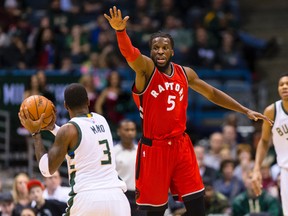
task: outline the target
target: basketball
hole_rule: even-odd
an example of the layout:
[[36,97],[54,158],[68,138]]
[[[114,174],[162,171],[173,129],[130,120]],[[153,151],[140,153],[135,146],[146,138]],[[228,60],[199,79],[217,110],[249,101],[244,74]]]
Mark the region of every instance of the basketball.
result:
[[25,107],[26,106],[28,110],[30,118],[33,120],[38,120],[41,116],[42,113],[45,113],[45,118],[44,116],[43,122],[41,128],[44,128],[49,125],[53,118],[53,104],[50,100],[43,96],[39,95],[32,95],[24,100],[21,104],[20,109]]

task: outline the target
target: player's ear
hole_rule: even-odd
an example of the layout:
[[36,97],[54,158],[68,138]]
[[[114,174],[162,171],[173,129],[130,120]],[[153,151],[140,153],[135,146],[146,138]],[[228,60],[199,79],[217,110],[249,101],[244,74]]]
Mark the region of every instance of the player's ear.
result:
[[174,50],[173,49],[171,55],[173,58],[174,54]]

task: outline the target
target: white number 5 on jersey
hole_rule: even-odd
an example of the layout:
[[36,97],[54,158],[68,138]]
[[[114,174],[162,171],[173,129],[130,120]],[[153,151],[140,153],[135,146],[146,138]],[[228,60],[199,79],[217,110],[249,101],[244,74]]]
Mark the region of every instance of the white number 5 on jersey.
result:
[[176,96],[172,95],[169,95],[168,98],[167,102],[169,106],[167,107],[167,111],[172,111],[175,107],[175,102]]

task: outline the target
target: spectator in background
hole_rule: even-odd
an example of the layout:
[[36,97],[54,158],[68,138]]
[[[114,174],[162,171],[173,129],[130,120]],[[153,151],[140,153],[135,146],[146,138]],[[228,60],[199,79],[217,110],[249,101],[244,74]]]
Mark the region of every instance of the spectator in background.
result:
[[6,47],[10,44],[10,39],[6,32],[4,30],[3,25],[4,24],[0,25],[0,48],[1,50]]
[[72,61],[70,56],[64,56],[61,60],[61,64],[60,73],[63,75],[77,75],[78,73],[77,67],[75,66],[74,65]]
[[15,211],[16,215],[20,215],[21,210],[25,207],[30,206],[31,201],[29,197],[28,189],[27,188],[27,184],[29,181],[29,176],[25,173],[20,172],[14,177],[12,189],[12,193],[15,206],[14,207],[14,213]]
[[26,207],[22,209],[20,216],[36,216],[36,213],[34,209],[30,207]]
[[0,215],[3,216],[12,216],[15,214],[13,213],[14,205],[13,198],[11,193],[9,192],[1,192],[0,195]]
[[247,65],[244,58],[240,48],[239,48],[235,38],[233,32],[227,30],[221,33],[221,45],[217,53],[217,63],[221,69],[240,69],[247,68]]
[[69,28],[71,25],[71,18],[68,13],[61,8],[61,3],[64,1],[58,0],[52,0],[50,4],[50,7],[48,11],[48,15],[51,27],[54,33],[55,33],[57,37],[61,36],[65,36],[68,34]]
[[119,73],[116,71],[112,71],[108,77],[108,80],[107,87],[103,89],[98,98],[95,105],[95,110],[97,114],[104,115],[104,116],[110,124],[111,132],[115,134],[116,128],[119,123],[124,117],[123,110],[119,109],[120,105],[125,101],[122,101],[122,97],[123,93],[121,87],[121,79]]
[[174,49],[175,55],[174,60],[181,63],[182,64],[186,64],[184,65],[190,64],[191,60],[190,58],[187,58],[190,49],[191,49],[193,42],[193,32],[189,29],[184,27],[183,21],[179,18],[172,15],[168,15],[165,19],[164,31],[168,33],[173,37],[174,41]]
[[229,4],[229,1],[223,0],[211,0],[210,2],[210,6],[204,16],[203,23],[205,27],[209,32],[213,33],[214,36],[218,41],[220,37],[220,33],[224,30],[231,29],[238,29],[239,24],[237,18],[233,13]]
[[82,31],[82,26],[77,24],[75,25],[73,25],[71,29],[71,33],[66,36],[66,46],[69,53],[71,53],[71,58],[73,63],[76,64],[80,64],[85,59],[88,57],[90,49],[90,45],[89,43],[87,34]]
[[220,166],[218,170],[220,170],[222,161],[227,160],[233,160],[233,159],[231,155],[231,149],[229,147],[225,146],[222,148],[221,149],[219,153],[220,159],[221,163],[220,161]]
[[137,145],[136,138],[137,133],[136,124],[132,121],[127,119],[123,119],[119,124],[117,130],[117,134],[120,139],[114,147],[116,164],[116,169],[120,178],[126,183],[127,187],[126,195],[129,201],[131,209],[131,216],[143,216],[147,214],[137,209],[135,197],[136,196],[135,191],[135,169],[137,149]]
[[42,95],[50,100],[54,103],[56,102],[55,95],[48,89],[47,82],[47,78],[46,74],[44,70],[38,70],[36,73],[37,78],[38,78],[40,89],[41,95]]
[[238,165],[235,167],[234,174],[238,179],[242,181],[242,177],[243,171],[252,169],[254,165],[254,161],[252,157],[252,149],[250,145],[248,144],[238,144],[237,147],[237,159]]
[[204,179],[205,191],[205,203],[206,215],[223,214],[228,214],[231,212],[230,205],[228,200],[222,193],[215,191],[215,190],[211,181],[205,181]]
[[54,199],[62,202],[67,203],[69,199],[69,193],[71,190],[71,188],[69,187],[62,186],[62,180],[59,172],[58,170],[50,177],[45,177],[44,180],[45,188],[43,192],[43,197],[46,199]]
[[233,175],[233,174],[235,167],[235,162],[232,160],[225,160],[221,162],[221,164],[220,171],[221,175],[219,179],[214,182],[213,186],[215,190],[221,193],[226,196],[226,197],[229,201],[231,203],[235,197],[239,194],[244,191],[244,186],[242,182],[237,178]]
[[260,196],[255,196],[252,190],[251,171],[245,171],[243,174],[243,181],[245,185],[246,191],[236,196],[234,200],[232,200],[232,210],[233,216],[241,216],[246,215],[253,214],[261,216],[282,216],[281,207],[280,202],[275,198],[270,195],[265,191],[264,190]]
[[7,66],[5,67],[16,69],[26,69],[27,67],[27,63],[29,58],[30,52],[26,52],[27,50],[25,43],[22,40],[19,34],[19,33],[16,32],[12,34],[11,38],[11,42],[4,50],[5,53],[3,57],[4,63]]
[[227,124],[222,127],[222,131],[224,143],[229,149],[230,147],[231,152],[231,156],[233,160],[236,160],[237,158],[237,145],[238,143],[237,138],[237,134],[236,127],[231,125],[227,125]]
[[31,200],[35,201],[35,206],[31,206],[35,209],[37,215],[53,215],[58,216],[62,215],[67,207],[66,203],[58,201],[59,200],[52,200],[44,199],[43,196],[43,192],[45,188],[43,184],[38,180],[36,179],[31,179],[27,184],[27,186]]
[[263,190],[264,190],[272,196],[280,200],[279,187],[278,189],[277,179],[274,180],[272,177],[271,172],[271,167],[272,161],[270,157],[266,157],[263,161],[261,167],[262,182],[262,186]]
[[1,176],[0,178],[0,192],[4,191],[3,190],[3,182]]
[[198,145],[194,147],[194,149],[198,165],[198,166],[200,170],[200,174],[203,180],[204,183],[206,181],[213,182],[216,180],[217,175],[217,171],[214,169],[208,166],[204,163],[205,159],[205,149],[203,146],[199,145]]
[[23,94],[23,99],[25,99],[29,97],[29,96],[36,95],[40,95],[41,93],[39,80],[37,76],[38,75],[33,75],[29,77],[29,81],[28,81],[26,86],[25,87],[24,96]]
[[220,152],[223,147],[224,147],[224,143],[223,136],[221,132],[215,132],[211,134],[209,138],[209,147],[208,151],[205,155],[204,159],[204,163],[208,166],[215,169],[215,170],[219,170],[220,168],[221,159]]
[[92,52],[89,57],[89,60],[83,63],[80,68],[81,74],[89,74],[93,75],[94,80],[94,84],[96,88],[97,91],[101,91],[106,87],[108,75],[109,75],[110,71],[106,69],[100,68],[99,63],[99,53],[95,52]]
[[37,68],[42,69],[54,69],[58,67],[59,67],[59,51],[58,47],[59,47],[56,42],[54,37],[54,33],[50,27],[48,28],[43,29],[38,46],[35,47],[37,59]]
[[209,68],[212,69],[216,67],[216,49],[213,44],[212,46],[212,41],[207,31],[204,27],[197,27],[195,31],[195,39],[193,44],[191,48],[190,60],[191,64],[197,67]]
[[93,80],[93,76],[90,74],[85,74],[83,75],[82,75],[79,81],[79,83],[83,85],[85,88],[87,92],[89,101],[89,110],[90,112],[94,112],[95,108],[95,105],[98,97],[98,93],[96,92],[96,88],[95,88]]

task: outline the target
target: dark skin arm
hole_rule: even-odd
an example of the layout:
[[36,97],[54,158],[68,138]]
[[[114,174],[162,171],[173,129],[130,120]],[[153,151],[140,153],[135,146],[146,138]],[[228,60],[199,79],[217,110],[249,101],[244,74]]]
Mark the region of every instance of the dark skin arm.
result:
[[[267,154],[271,140],[272,136],[271,125],[267,124],[267,122],[263,122],[262,126],[261,137],[259,141],[257,146],[255,160],[253,172],[252,177],[252,189],[256,196],[259,196],[262,192],[262,181],[261,166],[263,161]],[[264,112],[265,115],[270,118],[272,119],[276,118],[274,117],[275,109],[274,104],[272,104],[266,108]]]
[[22,124],[32,135],[35,131],[37,134],[33,136],[33,143],[35,151],[35,155],[38,162],[39,162],[42,156],[46,153],[48,154],[49,168],[50,175],[57,171],[61,164],[62,164],[69,149],[72,149],[77,144],[78,138],[78,131],[74,125],[68,123],[62,126],[59,130],[55,138],[55,140],[51,147],[47,152],[43,144],[42,138],[40,133],[37,133],[40,131],[41,125],[46,114],[42,114],[40,120],[33,121],[29,116],[27,108],[24,108],[24,111],[22,108],[18,114],[18,116]]
[[[184,67],[188,77],[189,87],[196,91],[205,97],[212,102],[222,107],[245,114],[250,119],[256,121],[262,119],[268,122],[271,126],[273,123],[272,121],[262,114],[249,109],[243,106],[235,100],[228,95],[205,82],[199,78],[195,71],[188,67]],[[152,59],[144,55],[140,55],[132,62],[128,62],[129,66],[134,70],[136,74],[135,81],[135,85],[138,92],[142,92],[145,88],[149,80],[154,69],[155,65]],[[114,30],[118,31],[122,31],[126,29],[127,23],[129,16],[122,17],[121,9],[117,9],[115,6],[109,10],[110,16],[104,13],[104,16],[108,21],[110,25]],[[168,51],[161,48],[157,50],[158,55],[161,55]],[[168,47],[173,57],[174,53],[170,43],[170,46]],[[170,74],[170,71],[163,71],[167,74]],[[151,53],[155,52],[152,47]],[[166,70],[170,70],[169,68]]]
[[188,77],[188,81],[189,87],[196,91],[205,97],[210,101],[222,107],[241,113],[245,114],[249,118],[256,121],[259,119],[267,120],[268,124],[272,125],[272,121],[264,115],[260,113],[256,112],[245,107],[238,102],[234,99],[222,91],[218,89],[215,88],[199,78],[195,71],[188,67],[184,67]]

